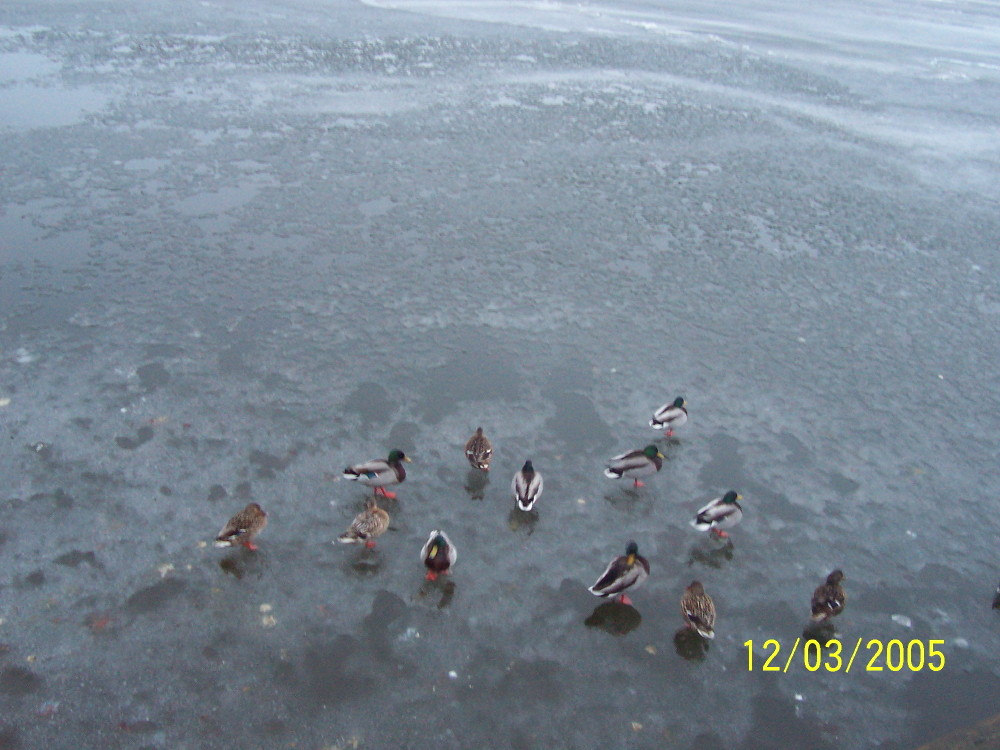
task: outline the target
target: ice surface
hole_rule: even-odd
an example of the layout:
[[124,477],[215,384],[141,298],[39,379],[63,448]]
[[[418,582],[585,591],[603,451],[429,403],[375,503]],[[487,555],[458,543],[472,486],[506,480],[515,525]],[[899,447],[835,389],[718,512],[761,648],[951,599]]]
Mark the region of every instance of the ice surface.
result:
[[[0,299],[0,476],[0,746],[45,747],[656,747],[910,748],[996,709],[998,635],[989,605],[996,584],[999,282],[997,13],[980,3],[837,3],[807,9],[787,3],[335,2],[268,3],[5,3],[0,11]],[[745,642],[778,639],[787,650],[804,629],[810,593],[835,566],[845,570],[849,605],[834,625],[842,640],[945,639],[943,672],[747,672]],[[363,506],[365,489],[337,479],[343,467],[396,447],[414,458],[374,551],[328,544]],[[631,610],[597,600],[585,589],[633,537],[653,567]],[[703,581],[719,607],[718,636],[708,650],[679,631],[678,598],[693,577]],[[743,493],[745,516],[727,545],[700,536],[687,524],[699,506],[731,487]],[[605,459],[654,440],[668,458],[640,491],[602,476]],[[250,501],[270,514],[258,553],[212,546],[217,528]],[[462,551],[452,576],[426,583],[416,555],[431,528],[444,528]],[[513,510],[509,479],[527,458],[545,475],[546,492],[532,514]],[[678,395],[686,396],[692,419],[669,440],[645,426],[653,408]],[[489,475],[469,469],[461,448],[481,424],[497,450]],[[705,707],[728,707],[725,721],[699,722]]]

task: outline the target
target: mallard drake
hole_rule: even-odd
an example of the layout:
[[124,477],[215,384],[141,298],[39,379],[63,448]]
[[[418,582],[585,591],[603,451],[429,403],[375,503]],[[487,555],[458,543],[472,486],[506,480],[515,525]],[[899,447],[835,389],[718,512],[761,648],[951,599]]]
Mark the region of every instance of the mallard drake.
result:
[[595,583],[588,590],[597,596],[606,597],[617,594],[617,601],[623,604],[632,605],[631,599],[623,593],[626,589],[637,587],[643,583],[648,576],[650,568],[648,560],[638,554],[637,542],[630,540],[627,545],[625,555],[613,558],[605,570]]
[[439,574],[448,574],[457,559],[457,550],[445,532],[441,530],[433,530],[430,534],[420,553],[421,559],[427,570],[426,579],[433,582]]
[[406,472],[401,462],[411,462],[410,458],[405,455],[403,451],[394,448],[389,454],[387,459],[374,459],[361,464],[350,466],[344,470],[343,478],[356,481],[373,488],[376,495],[381,495],[389,499],[395,499],[396,494],[385,490],[385,486],[401,483],[406,479]]
[[604,473],[608,478],[620,478],[624,476],[634,478],[634,487],[641,487],[645,484],[640,481],[638,477],[648,476],[656,473],[661,469],[664,456],[655,445],[650,444],[641,450],[635,450],[613,457],[610,461]]
[[474,467],[488,472],[493,450],[491,442],[483,433],[483,428],[480,426],[472,437],[470,437],[465,446],[465,454],[470,464]]
[[354,543],[363,542],[367,548],[374,548],[376,543],[374,539],[380,536],[387,530],[390,518],[387,512],[377,506],[377,499],[373,496],[366,499],[365,509],[355,517],[348,530],[338,537],[338,541],[342,543]]
[[258,547],[252,543],[254,539],[266,526],[268,521],[267,514],[258,503],[250,503],[243,509],[231,517],[218,534],[215,541],[215,547],[229,547],[239,544],[252,551],[256,551]]
[[700,531],[709,530],[714,537],[725,538],[729,536],[725,529],[733,527],[741,521],[744,512],[737,501],[742,499],[741,495],[734,491],[729,491],[723,496],[715,499],[697,511],[696,517],[690,524]]
[[844,608],[846,601],[846,595],[841,584],[845,574],[839,569],[835,569],[827,577],[825,583],[816,588],[811,598],[811,621],[816,622],[823,622],[831,617],[838,615]]
[[716,617],[715,605],[711,597],[705,593],[703,585],[695,579],[685,590],[680,602],[682,616],[686,625],[703,637],[709,639],[714,639],[714,625]]
[[541,474],[534,470],[532,462],[527,460],[521,470],[514,475],[511,486],[511,490],[513,494],[518,508],[523,511],[531,511],[543,490],[543,480]]
[[669,437],[673,436],[673,429],[686,423],[688,419],[688,413],[685,407],[685,399],[682,397],[677,397],[673,402],[665,404],[658,408],[649,421],[649,425],[655,429],[666,429],[665,435]]

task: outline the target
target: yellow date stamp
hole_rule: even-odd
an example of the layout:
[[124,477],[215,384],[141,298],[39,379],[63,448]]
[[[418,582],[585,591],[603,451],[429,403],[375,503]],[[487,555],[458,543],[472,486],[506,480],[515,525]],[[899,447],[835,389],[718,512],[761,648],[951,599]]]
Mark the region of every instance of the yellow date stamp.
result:
[[916,639],[905,641],[894,639],[885,642],[881,640],[858,638],[848,658],[844,643],[836,639],[830,639],[824,642],[799,637],[788,650],[776,639],[767,639],[760,645],[766,653],[760,665],[755,664],[754,640],[746,641],[748,671],[754,671],[756,666],[763,672],[787,672],[799,654],[805,669],[811,672],[821,671],[849,673],[860,655],[865,672],[900,671],[920,672],[926,670],[937,672],[944,668],[946,659],[941,647],[946,643],[943,639],[920,640]]

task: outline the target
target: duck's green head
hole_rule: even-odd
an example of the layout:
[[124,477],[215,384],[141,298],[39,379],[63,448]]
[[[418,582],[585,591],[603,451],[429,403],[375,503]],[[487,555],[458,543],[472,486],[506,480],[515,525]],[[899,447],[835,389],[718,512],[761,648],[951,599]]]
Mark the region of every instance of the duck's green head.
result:
[[388,460],[389,463],[396,463],[400,461],[411,462],[411,459],[405,455],[403,451],[396,449],[394,449],[389,453]]
[[630,540],[627,545],[626,549],[627,563],[628,567],[634,565],[636,556],[638,555],[638,545],[634,540]]
[[839,584],[844,577],[843,572],[839,569],[837,569],[832,572],[828,576],[826,581],[828,585],[835,585]]
[[656,445],[650,444],[643,449],[642,453],[646,456],[651,459],[655,457],[666,458],[659,450]]
[[730,490],[722,498],[722,502],[731,504],[736,502],[742,499],[742,495],[739,494],[735,491]]
[[533,473],[534,471],[533,465],[531,461],[527,460],[522,468],[522,472],[527,473]]
[[677,408],[683,408],[685,405],[685,399],[682,397],[677,397],[673,403],[673,406]]
[[428,554],[428,558],[435,558],[440,550],[446,548],[447,543],[443,536],[438,532],[431,541],[431,545]]

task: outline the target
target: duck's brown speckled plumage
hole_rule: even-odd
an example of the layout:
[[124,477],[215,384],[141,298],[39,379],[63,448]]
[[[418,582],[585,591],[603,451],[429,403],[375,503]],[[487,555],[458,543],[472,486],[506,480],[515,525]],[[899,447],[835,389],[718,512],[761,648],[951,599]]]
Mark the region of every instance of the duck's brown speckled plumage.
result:
[[712,599],[704,590],[703,585],[695,579],[685,590],[680,602],[682,616],[686,625],[705,638],[714,639],[714,627],[716,616],[715,606]]
[[470,464],[474,467],[485,471],[489,470],[490,462],[492,457],[493,449],[491,442],[483,433],[483,428],[480,426],[472,437],[467,442],[465,446],[465,453]]
[[838,569],[831,572],[827,577],[825,583],[816,588],[811,599],[811,619],[815,622],[822,622],[841,613],[846,603],[846,596],[841,582],[844,577],[843,572]]
[[266,512],[256,503],[251,503],[231,517],[218,534],[215,541],[216,546],[223,547],[241,544],[251,550],[256,549],[253,541],[267,525],[268,520]]
[[383,509],[378,507],[375,497],[370,497],[366,500],[365,509],[356,516],[348,530],[338,537],[338,541],[342,543],[355,543],[364,542],[366,546],[371,547],[375,545],[374,539],[380,536],[387,530],[390,518],[387,512]]

